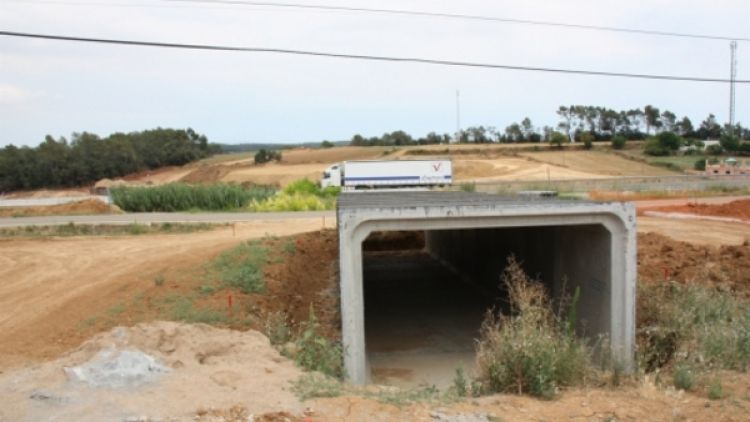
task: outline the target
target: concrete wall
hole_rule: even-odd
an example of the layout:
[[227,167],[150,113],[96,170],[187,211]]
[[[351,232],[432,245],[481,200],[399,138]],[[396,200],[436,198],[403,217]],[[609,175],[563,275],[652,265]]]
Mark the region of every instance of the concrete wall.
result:
[[495,284],[509,250],[524,258],[530,274],[538,274],[559,294],[562,276],[567,275],[571,286],[581,285],[582,295],[579,307],[579,331],[587,335],[607,334],[613,346],[613,357],[629,369],[633,362],[635,322],[636,241],[635,210],[632,204],[552,200],[511,200],[497,196],[455,193],[392,194],[347,194],[340,197],[338,205],[342,331],[347,375],[352,383],[363,384],[368,380],[366,357],[362,268],[362,243],[372,231],[423,230],[428,234],[427,243],[430,250],[469,276],[483,281],[489,287]]

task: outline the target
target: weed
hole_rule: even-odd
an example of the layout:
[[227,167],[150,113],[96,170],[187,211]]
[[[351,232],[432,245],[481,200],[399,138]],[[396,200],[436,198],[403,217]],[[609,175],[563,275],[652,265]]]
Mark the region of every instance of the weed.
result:
[[205,284],[200,286],[199,291],[201,295],[210,295],[214,293],[218,290],[215,285],[209,284]]
[[283,246],[283,250],[286,254],[291,255],[295,255],[296,253],[296,245],[293,239],[288,239]]
[[711,400],[719,400],[724,398],[723,386],[722,385],[721,380],[717,379],[709,385],[708,390],[708,398]]
[[269,339],[272,345],[281,345],[287,343],[291,338],[291,329],[289,326],[287,316],[282,312],[274,312],[267,316],[264,322],[263,329],[264,327],[264,332]]
[[163,285],[165,281],[165,276],[162,274],[160,274],[155,277],[154,282],[155,286],[159,287]]
[[487,392],[508,392],[525,393],[544,398],[552,398],[559,386],[573,385],[582,382],[590,363],[589,353],[583,341],[576,338],[569,330],[566,323],[553,313],[551,304],[542,284],[536,280],[529,279],[512,255],[501,278],[508,292],[513,315],[509,316],[488,313],[481,329],[477,355],[478,379]]
[[371,398],[390,405],[401,407],[417,402],[447,402],[454,401],[454,397],[442,393],[433,385],[414,389],[393,389],[381,390],[375,393],[364,393],[365,397]]
[[302,400],[306,400],[314,398],[329,397],[336,397],[341,395],[343,391],[341,383],[337,380],[323,374],[313,372],[311,373],[305,373],[292,383],[292,391]]
[[141,224],[133,223],[128,226],[128,233],[132,235],[139,235],[147,233],[149,230],[147,227]]
[[476,190],[476,183],[472,182],[467,182],[459,185],[459,189],[464,192],[475,192]]
[[343,352],[342,347],[339,343],[333,342],[325,337],[320,332],[320,325],[314,313],[314,310],[311,304],[308,320],[301,327],[301,332],[295,343],[296,349],[296,353],[294,357],[295,362],[301,367],[307,370],[320,372],[333,377],[339,378],[343,376]]
[[453,386],[458,397],[467,397],[467,382],[465,377],[463,368],[459,366],[456,371],[453,381]]
[[675,369],[673,373],[673,383],[676,388],[687,391],[692,391],[695,381],[693,371],[685,367],[680,367]]

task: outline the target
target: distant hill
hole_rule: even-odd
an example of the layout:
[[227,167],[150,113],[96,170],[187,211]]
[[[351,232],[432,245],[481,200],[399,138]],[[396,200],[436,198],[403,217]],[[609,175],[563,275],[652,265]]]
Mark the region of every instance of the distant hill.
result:
[[[230,144],[222,143],[214,144],[219,146],[222,152],[232,153],[237,152],[242,152],[257,151],[261,149],[274,150],[301,147],[315,148],[321,146],[321,142],[307,142],[303,143],[294,143],[290,144],[272,143],[244,143]],[[350,141],[331,141],[336,146],[345,146],[349,145]]]

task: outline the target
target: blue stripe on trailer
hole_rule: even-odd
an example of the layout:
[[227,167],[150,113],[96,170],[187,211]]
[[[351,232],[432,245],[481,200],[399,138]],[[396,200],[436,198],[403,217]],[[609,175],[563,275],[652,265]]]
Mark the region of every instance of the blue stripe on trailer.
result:
[[[343,181],[363,181],[380,180],[384,181],[391,180],[422,180],[422,176],[373,176],[371,177],[345,177]],[[444,175],[442,179],[449,180],[453,177],[449,175]]]

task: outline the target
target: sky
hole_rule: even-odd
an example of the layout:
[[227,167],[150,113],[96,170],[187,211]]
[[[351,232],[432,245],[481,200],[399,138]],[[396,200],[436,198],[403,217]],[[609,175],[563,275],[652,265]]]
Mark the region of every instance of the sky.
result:
[[[375,136],[398,129],[420,137],[429,132],[452,133],[456,128],[456,91],[460,92],[460,124],[463,128],[477,124],[501,129],[528,116],[537,127],[558,124],[555,112],[560,105],[582,104],[629,110],[651,104],[691,118],[696,124],[713,112],[721,123],[728,121],[728,83],[674,82],[399,63],[390,63],[239,52],[215,52],[91,44],[16,38],[0,36],[0,147],[10,144],[36,146],[49,134],[56,137],[84,131],[105,135],[159,127],[192,128],[215,142],[313,142],[350,139],[352,135]],[[604,71],[729,78],[729,41],[663,37],[465,20],[236,5],[177,2],[161,0],[0,0],[0,31],[9,31],[164,42],[277,48]],[[750,38],[747,20],[750,4],[747,0],[651,0],[647,1],[575,0],[496,0],[492,1],[382,0],[295,0],[299,3],[414,10],[706,34]],[[750,125],[750,84],[737,84],[736,120]],[[750,42],[738,43],[738,79],[750,79]]]

